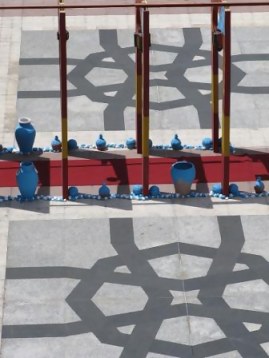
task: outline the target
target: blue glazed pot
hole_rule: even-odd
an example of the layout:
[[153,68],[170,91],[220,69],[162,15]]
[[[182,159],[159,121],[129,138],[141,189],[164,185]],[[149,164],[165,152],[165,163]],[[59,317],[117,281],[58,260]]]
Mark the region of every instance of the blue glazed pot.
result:
[[173,150],[180,150],[181,148],[181,143],[180,139],[179,139],[177,134],[176,133],[174,137],[171,141],[171,146]]
[[110,197],[110,190],[104,183],[99,189],[99,194],[101,197],[102,198]]
[[106,150],[106,140],[104,139],[102,134],[100,134],[98,139],[96,141],[96,145],[97,149],[101,151]]
[[77,196],[79,195],[79,191],[77,187],[73,186],[72,186],[70,187],[69,187],[68,191],[68,195],[72,197],[72,198]]
[[77,141],[74,139],[69,139],[68,142],[68,150],[74,150],[78,148]]
[[210,150],[208,149],[212,148],[213,142],[211,138],[206,137],[202,140],[202,144],[205,149]]
[[15,130],[15,137],[18,144],[20,150],[23,154],[27,154],[32,152],[33,145],[35,139],[36,131],[32,124],[30,119],[25,117],[26,118],[20,118],[18,121],[18,125]]
[[212,192],[215,194],[221,194],[222,192],[222,185],[219,183],[215,183],[217,184],[213,184],[212,188]]
[[142,195],[143,190],[143,186],[138,184],[137,184],[132,187],[132,191],[134,195]]
[[62,148],[62,144],[59,138],[57,137],[59,136],[55,136],[53,140],[52,139],[51,144],[53,151],[57,152],[61,152]]
[[154,185],[150,187],[149,191],[149,195],[153,197],[158,197],[156,196],[160,195],[160,190],[158,186]]
[[184,161],[180,161],[175,163],[171,166],[171,174],[172,180],[174,184],[176,193],[178,193],[182,195],[185,195],[189,193],[196,174],[195,166],[190,162]]
[[254,187],[254,189],[257,194],[261,194],[264,190],[265,187],[263,181],[262,183],[261,177],[257,177]]
[[126,144],[127,148],[131,150],[136,148],[136,140],[133,138],[128,138],[126,142]]
[[38,173],[33,163],[31,162],[22,162],[21,161],[19,170],[17,171],[16,178],[17,184],[22,197],[22,198],[27,199],[32,199],[35,193],[38,183]]
[[229,185],[229,193],[233,195],[234,196],[238,196],[239,194],[239,189],[237,184],[232,183],[232,184]]

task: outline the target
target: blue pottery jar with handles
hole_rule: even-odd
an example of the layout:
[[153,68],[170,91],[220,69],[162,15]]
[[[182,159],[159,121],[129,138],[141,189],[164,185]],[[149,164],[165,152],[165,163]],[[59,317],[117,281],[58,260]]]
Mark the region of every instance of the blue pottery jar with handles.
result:
[[15,130],[15,137],[19,147],[20,151],[24,154],[28,154],[32,152],[34,142],[36,134],[36,130],[35,129],[31,123],[31,119],[25,117],[18,119],[18,125]]
[[19,170],[17,171],[16,178],[17,184],[20,192],[23,199],[32,199],[34,196],[38,183],[38,173],[33,163],[34,162],[22,162],[21,161]]
[[98,139],[96,141],[96,146],[98,150],[102,151],[106,150],[106,140],[104,139],[102,134],[100,134]]
[[185,195],[189,193],[191,189],[191,186],[195,178],[196,172],[195,166],[192,162],[184,161],[178,161],[171,166],[171,174],[172,180],[174,184],[176,193],[178,193],[182,195]]

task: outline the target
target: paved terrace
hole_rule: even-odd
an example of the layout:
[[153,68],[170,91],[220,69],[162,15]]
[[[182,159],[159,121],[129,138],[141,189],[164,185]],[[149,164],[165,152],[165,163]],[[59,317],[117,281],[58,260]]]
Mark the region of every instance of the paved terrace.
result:
[[[0,294],[2,330],[1,358],[77,358],[82,357],[105,358],[166,358],[177,357],[256,358],[269,356],[269,289],[268,198],[221,200],[214,198],[195,198],[176,200],[157,200],[144,202],[119,200],[67,202],[0,203]],[[68,45],[69,117],[70,137],[76,138],[79,143],[93,143],[101,131],[109,142],[119,142],[134,134],[134,79],[133,16],[120,14],[104,17],[68,16],[70,36]],[[210,35],[208,14],[157,14],[151,17],[152,36],[151,59],[151,137],[154,143],[169,143],[173,134],[178,133],[183,143],[200,144],[202,137],[210,135]],[[0,144],[14,145],[14,129],[19,116],[30,116],[37,130],[36,145],[47,146],[55,134],[60,134],[57,29],[57,17],[22,17],[18,16],[0,18]],[[269,74],[269,14],[264,12],[233,14],[232,49],[232,123],[231,142],[235,147],[268,147],[269,129],[268,120]],[[0,194],[18,194],[17,188],[0,188]],[[251,191],[254,183],[243,183],[239,188]],[[80,191],[97,192],[97,188],[83,187]],[[161,188],[168,192],[174,189],[169,185]],[[51,188],[51,193],[58,193],[60,188]]]

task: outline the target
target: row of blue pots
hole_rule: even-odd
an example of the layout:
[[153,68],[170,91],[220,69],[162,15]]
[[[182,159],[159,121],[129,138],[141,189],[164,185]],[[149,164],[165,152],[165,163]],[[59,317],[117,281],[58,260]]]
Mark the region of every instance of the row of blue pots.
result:
[[[172,180],[174,184],[176,193],[183,195],[190,193],[191,186],[195,177],[195,168],[193,163],[185,161],[181,161],[173,164],[171,168],[171,174]],[[38,173],[33,163],[31,162],[21,162],[19,169],[17,172],[16,177],[18,187],[23,198],[31,199],[34,195],[38,184]],[[99,195],[103,197],[109,197],[110,193],[108,188],[104,183],[99,190]],[[77,196],[76,187],[71,187],[69,190],[71,196]],[[142,186],[139,186],[140,191]],[[138,189],[133,189],[135,190],[138,192]],[[155,189],[151,189],[156,191]],[[140,194],[142,193],[135,193]]]
[[[180,161],[175,163],[171,167],[171,177],[175,188],[175,192],[182,195],[186,195],[190,192],[192,184],[194,180],[196,172],[193,163],[185,161]],[[31,162],[21,162],[16,175],[17,184],[22,197],[28,199],[33,199],[38,183],[38,173],[33,163]],[[253,188],[257,194],[263,193],[265,187],[260,177],[258,177]],[[110,190],[104,183],[99,189],[99,195],[102,197],[110,197]],[[229,191],[233,196],[239,196],[239,189],[237,184],[230,184]],[[222,189],[221,184],[214,184],[212,187],[213,194],[222,194]],[[135,185],[133,188],[134,195],[141,195],[143,189],[142,185]],[[153,185],[150,189],[150,196],[159,196],[159,188]],[[74,197],[78,195],[78,191],[76,187],[69,187],[69,196]]]
[[[19,147],[20,151],[24,154],[28,154],[33,151],[33,146],[36,134],[36,131],[31,122],[29,118],[24,117],[19,119],[18,124],[15,130],[15,137]],[[172,150],[178,150],[183,149],[182,143],[177,134],[176,133],[170,143]],[[97,149],[102,151],[107,149],[107,144],[102,134],[101,133],[96,141],[96,145]],[[52,149],[57,152],[60,152],[62,148],[62,144],[57,135],[51,142]],[[202,142],[202,146],[206,149],[212,149],[212,138],[204,138]],[[133,138],[128,138],[126,142],[127,149],[132,149],[136,148],[136,140]],[[72,150],[79,148],[75,139],[70,139],[68,142],[68,149]],[[149,139],[149,147],[151,148],[153,144],[151,139]],[[220,143],[221,145],[221,138]]]

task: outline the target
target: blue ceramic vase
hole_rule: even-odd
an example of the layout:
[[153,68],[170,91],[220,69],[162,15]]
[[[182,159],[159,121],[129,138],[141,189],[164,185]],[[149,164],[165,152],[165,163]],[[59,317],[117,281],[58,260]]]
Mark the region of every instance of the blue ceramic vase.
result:
[[16,178],[17,184],[20,192],[23,199],[32,199],[34,196],[38,183],[38,173],[33,163],[34,162],[22,162],[21,161],[19,170],[17,171]]
[[196,173],[195,167],[193,163],[185,161],[181,161],[174,163],[171,167],[171,174],[172,180],[174,184],[176,193],[178,193],[182,195],[185,195],[189,193],[191,189],[191,186],[194,180]]
[[32,124],[31,125],[31,120],[28,118],[20,118],[18,121],[18,125],[15,130],[15,137],[18,144],[20,150],[23,154],[27,154],[32,152],[34,142],[36,133],[36,131]]

